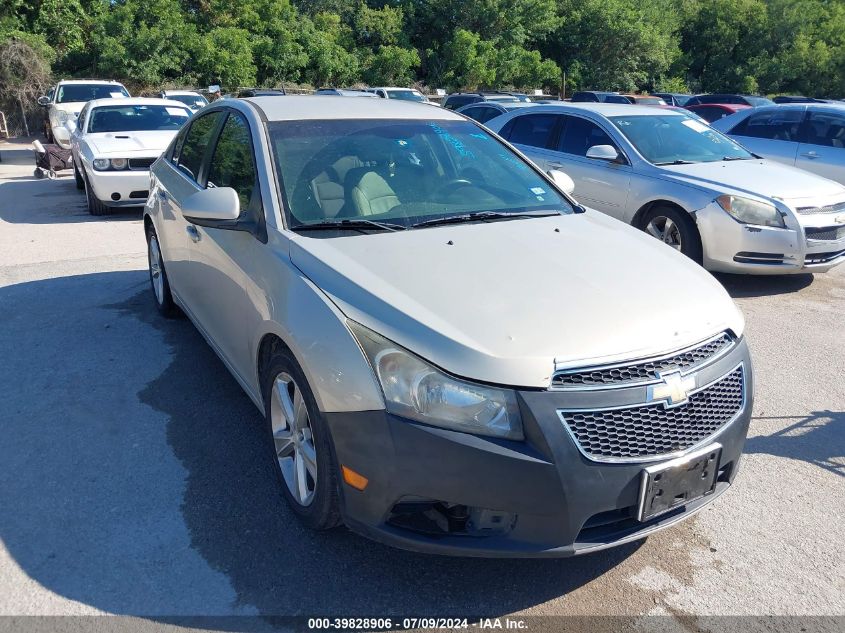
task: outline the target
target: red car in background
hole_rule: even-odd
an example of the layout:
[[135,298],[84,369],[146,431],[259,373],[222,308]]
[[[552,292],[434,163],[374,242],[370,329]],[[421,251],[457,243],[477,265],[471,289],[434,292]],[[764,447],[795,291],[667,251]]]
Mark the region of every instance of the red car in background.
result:
[[685,109],[689,110],[710,123],[735,113],[742,110],[751,108],[753,106],[741,104],[701,104],[697,105],[685,106]]

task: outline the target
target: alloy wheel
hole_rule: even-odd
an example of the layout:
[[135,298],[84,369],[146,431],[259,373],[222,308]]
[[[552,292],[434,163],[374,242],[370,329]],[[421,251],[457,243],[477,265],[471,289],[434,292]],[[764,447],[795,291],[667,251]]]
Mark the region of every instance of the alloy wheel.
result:
[[277,460],[284,480],[294,500],[301,506],[309,506],[314,499],[317,481],[317,459],[310,418],[302,392],[294,380],[288,373],[282,372],[274,380],[271,397],[271,427]]
[[656,216],[646,225],[646,231],[653,236],[678,251],[682,251],[682,239],[680,229],[676,223],[671,219],[665,216]]

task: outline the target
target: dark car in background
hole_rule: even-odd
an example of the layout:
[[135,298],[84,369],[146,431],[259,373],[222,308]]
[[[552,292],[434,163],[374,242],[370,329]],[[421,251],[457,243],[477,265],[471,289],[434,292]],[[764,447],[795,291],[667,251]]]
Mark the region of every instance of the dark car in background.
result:
[[443,107],[450,110],[456,110],[466,105],[473,103],[486,102],[513,103],[522,101],[518,97],[510,93],[504,92],[475,92],[473,93],[452,93],[445,98],[442,104]]
[[731,115],[742,110],[751,108],[752,106],[744,104],[716,103],[709,103],[685,106],[685,109],[697,115],[709,123],[710,123]]
[[582,102],[584,103],[593,102],[624,104],[629,104],[632,102],[627,97],[616,92],[594,91],[578,91],[572,94],[571,102]]
[[246,88],[238,91],[237,96],[239,98],[245,98],[269,96],[285,96],[286,94],[285,89],[275,89],[253,88]]
[[731,94],[727,93],[721,93],[717,94],[702,94],[696,95],[688,100],[685,106],[712,104],[721,104],[744,105],[754,107],[766,105],[772,105],[774,102],[768,98],[754,95]]
[[376,94],[364,90],[337,88],[320,88],[313,93],[316,95],[328,95],[350,97],[356,97],[379,98]]

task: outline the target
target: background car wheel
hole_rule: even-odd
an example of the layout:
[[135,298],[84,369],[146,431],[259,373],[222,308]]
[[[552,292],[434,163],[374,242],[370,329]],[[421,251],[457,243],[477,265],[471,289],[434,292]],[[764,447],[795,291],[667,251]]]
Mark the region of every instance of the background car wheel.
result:
[[88,210],[91,215],[100,216],[107,214],[109,212],[109,208],[100,201],[94,194],[87,175],[84,175],[84,185],[87,201]]
[[85,190],[85,183],[79,171],[75,162],[73,164],[73,168],[76,186],[77,190]]
[[671,206],[658,206],[647,212],[642,221],[643,230],[673,248],[681,252],[698,263],[702,264],[702,248],[700,236],[694,221],[687,212]]
[[147,230],[148,257],[149,273],[152,290],[158,311],[165,317],[170,318],[178,315],[178,309],[173,301],[168,279],[166,273],[159,243],[154,229],[150,226]]
[[329,434],[303,373],[287,349],[277,349],[273,354],[263,375],[263,385],[266,425],[269,434],[268,445],[279,486],[289,506],[307,527],[317,530],[328,529],[340,524],[337,471]]

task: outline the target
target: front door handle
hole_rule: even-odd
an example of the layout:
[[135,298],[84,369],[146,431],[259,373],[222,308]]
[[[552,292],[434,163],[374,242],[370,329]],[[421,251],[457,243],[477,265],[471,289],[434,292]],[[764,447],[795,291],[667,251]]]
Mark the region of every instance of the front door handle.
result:
[[560,170],[564,168],[563,164],[559,162],[549,162],[548,164],[551,169]]
[[168,196],[167,192],[163,189],[159,189],[158,192],[158,197],[162,200],[167,200]]
[[189,225],[186,227],[186,231],[194,243],[199,242],[201,238],[200,234],[194,225]]
[[814,151],[809,151],[811,152],[802,153],[801,155],[808,158],[813,159],[819,158],[819,155]]

